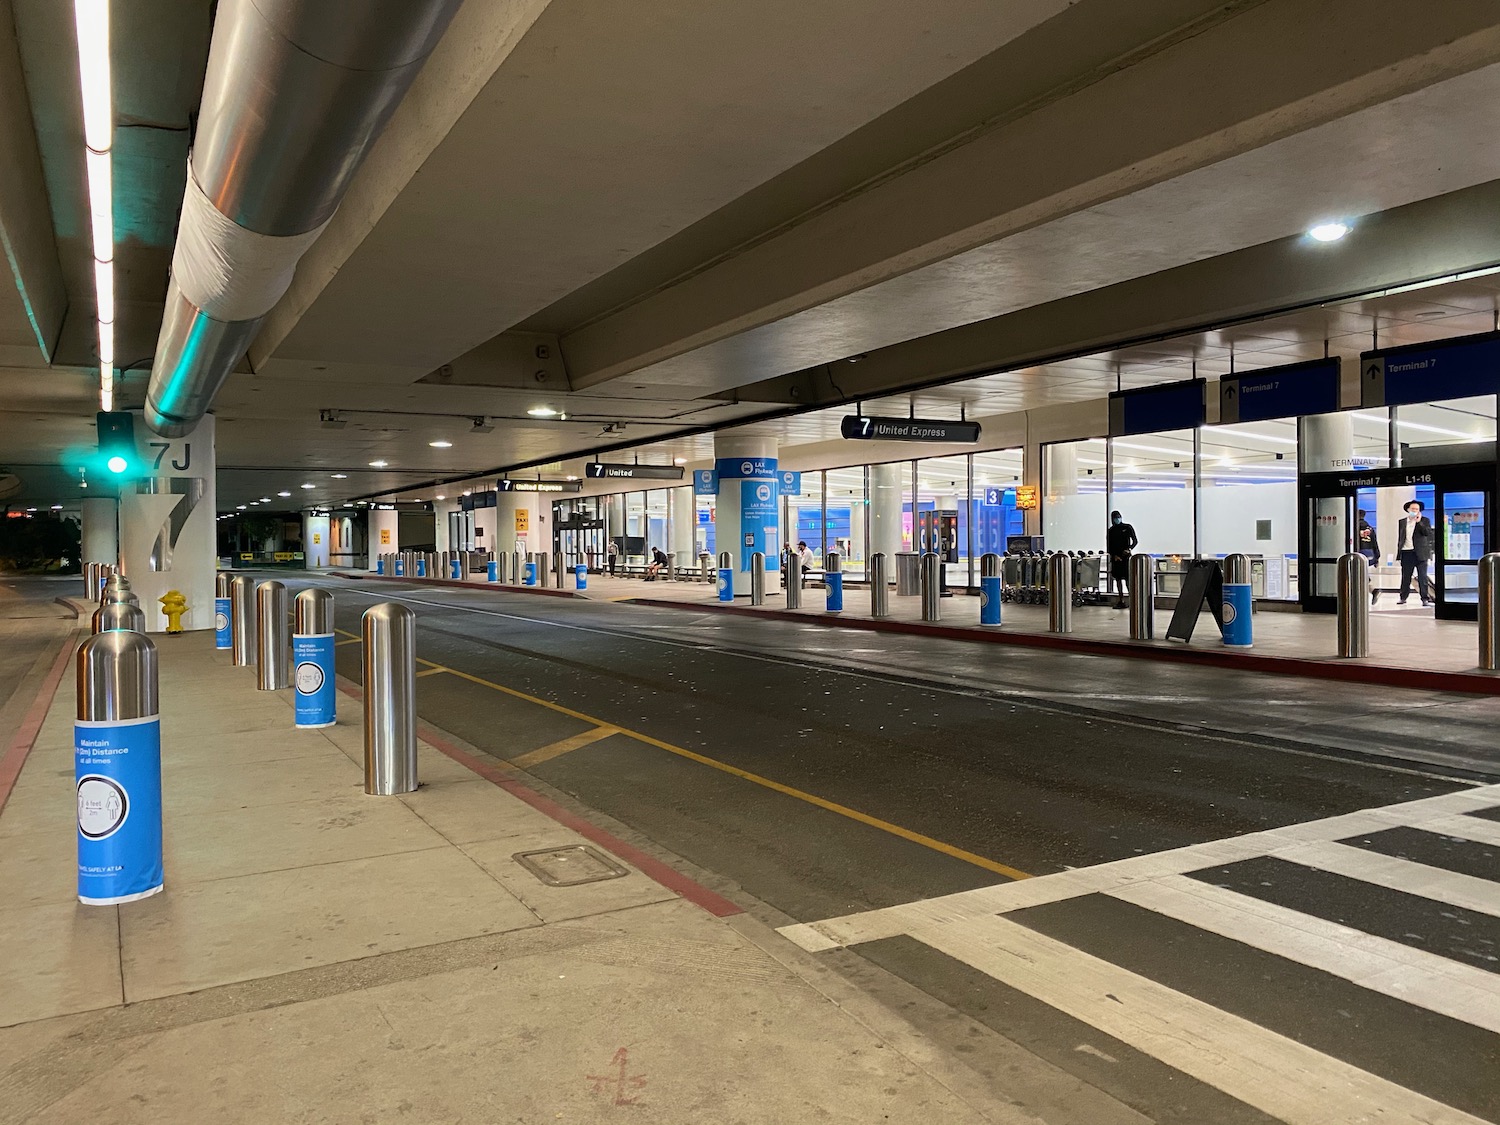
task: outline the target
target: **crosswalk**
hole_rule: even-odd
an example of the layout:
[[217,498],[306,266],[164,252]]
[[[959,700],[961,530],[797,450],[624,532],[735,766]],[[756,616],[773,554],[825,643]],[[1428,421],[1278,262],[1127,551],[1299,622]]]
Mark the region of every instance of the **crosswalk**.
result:
[[[1500,845],[1500,785],[1491,785],[935,898],[782,928],[782,933],[808,951],[819,952],[902,936],[917,940],[1278,1120],[1298,1125],[1476,1125],[1500,1121],[1500,1044],[1500,1013],[1500,954],[1483,919],[1500,917],[1500,854],[1485,850]],[[1252,951],[1258,951],[1363,991],[1480,1031],[1462,1039],[1479,1076],[1488,1068],[1494,1082],[1448,1104],[1441,1089],[1418,1089],[1360,1067],[1323,1043],[1316,1049],[1293,1026],[1268,1027],[1155,978],[1140,963],[1129,969],[1085,947],[1088,938],[1065,941],[1028,922],[1027,910],[1061,903],[1109,919],[1132,907]],[[1274,901],[1273,880],[1242,879],[1231,889],[1219,875],[1270,861],[1295,878],[1337,879],[1353,901],[1387,895],[1405,910],[1424,911],[1423,932],[1468,928],[1474,939],[1457,955],[1414,933],[1381,933]],[[1414,841],[1466,849],[1468,872],[1382,851],[1367,838],[1394,830],[1415,834]],[[1247,988],[1275,989],[1274,979],[1248,979]],[[1412,1050],[1443,1050],[1443,1044],[1413,1043]],[[1380,1033],[1401,1037],[1401,1020]],[[1435,858],[1434,848],[1417,848],[1422,860]]]

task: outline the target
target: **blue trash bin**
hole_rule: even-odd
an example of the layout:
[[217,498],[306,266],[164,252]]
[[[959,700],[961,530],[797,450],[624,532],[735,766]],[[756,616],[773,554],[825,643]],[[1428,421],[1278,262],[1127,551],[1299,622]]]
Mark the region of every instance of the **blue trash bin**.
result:
[[1224,584],[1223,589],[1223,644],[1228,647],[1252,647],[1253,641],[1251,585],[1247,584]]
[[1002,609],[1001,576],[993,576],[981,577],[980,584],[981,591],[980,624],[984,626],[998,626],[1002,624]]

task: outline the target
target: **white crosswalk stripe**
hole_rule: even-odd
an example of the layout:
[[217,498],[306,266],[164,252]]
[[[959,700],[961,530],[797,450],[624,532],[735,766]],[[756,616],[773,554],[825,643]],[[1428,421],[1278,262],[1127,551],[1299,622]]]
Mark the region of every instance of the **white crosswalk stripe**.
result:
[[1500,843],[1500,823],[1465,814],[1500,806],[1500,785],[1490,785],[1399,804],[827,920],[783,927],[781,933],[814,953],[902,935],[916,939],[1278,1119],[1298,1125],[1339,1125],[1372,1122],[1435,1125],[1479,1125],[1480,1119],[1004,917],[1008,913],[1092,895],[1107,896],[1488,1032],[1500,1034],[1500,975],[1448,957],[1188,877],[1189,873],[1270,857],[1431,901],[1500,918],[1500,883],[1338,842],[1403,826],[1484,844]]

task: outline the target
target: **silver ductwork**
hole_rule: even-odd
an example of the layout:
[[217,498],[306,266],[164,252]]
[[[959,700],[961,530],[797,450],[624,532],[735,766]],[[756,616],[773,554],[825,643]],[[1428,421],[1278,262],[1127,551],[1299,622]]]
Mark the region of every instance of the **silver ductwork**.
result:
[[463,0],[220,0],[165,310],[146,400],[146,424],[165,437],[191,432],[248,348],[265,316],[290,287],[296,265],[332,217],[355,173]]

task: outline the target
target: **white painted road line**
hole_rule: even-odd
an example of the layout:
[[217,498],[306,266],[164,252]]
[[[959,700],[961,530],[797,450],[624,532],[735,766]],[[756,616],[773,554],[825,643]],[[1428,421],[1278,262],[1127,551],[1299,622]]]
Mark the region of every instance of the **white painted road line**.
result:
[[1493,1032],[1500,1033],[1500,975],[1336,923],[1183,876],[1171,876],[1114,890],[1111,896],[1215,934],[1341,978],[1359,986]]
[[1273,852],[1273,857],[1357,880],[1500,918],[1500,883],[1334,842],[1315,842],[1295,845]]
[[917,927],[912,936],[990,976],[1225,1093],[1291,1125],[1486,1125],[1475,1117],[1324,1054],[1265,1028],[1005,919],[998,917]]
[[1425,822],[1421,826],[1423,830],[1480,843],[1500,847],[1500,822],[1464,815],[1449,815]]

